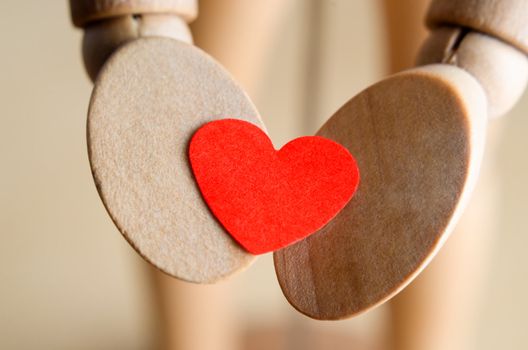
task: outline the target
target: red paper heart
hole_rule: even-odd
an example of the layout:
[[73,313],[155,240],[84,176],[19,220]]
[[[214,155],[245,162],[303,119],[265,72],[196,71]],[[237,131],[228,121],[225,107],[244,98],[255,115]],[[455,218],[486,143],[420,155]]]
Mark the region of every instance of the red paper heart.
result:
[[193,136],[188,150],[193,172],[203,196],[210,209],[225,228],[245,249],[254,254],[261,254],[279,249],[295,242],[315,232],[329,222],[350,200],[357,188],[359,181],[359,173],[355,160],[346,148],[335,142],[318,136],[301,137],[291,141],[277,152],[268,136],[255,125],[241,120],[225,119],[204,124]]

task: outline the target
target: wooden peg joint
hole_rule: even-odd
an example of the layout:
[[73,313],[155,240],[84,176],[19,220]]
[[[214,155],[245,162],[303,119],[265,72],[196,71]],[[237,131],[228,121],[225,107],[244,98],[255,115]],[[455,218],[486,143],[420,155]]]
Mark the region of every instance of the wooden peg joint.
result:
[[129,15],[156,14],[174,15],[182,18],[185,22],[189,23],[197,17],[198,11],[197,0],[70,0],[71,17],[74,25],[81,28],[85,27],[91,23],[111,18]]

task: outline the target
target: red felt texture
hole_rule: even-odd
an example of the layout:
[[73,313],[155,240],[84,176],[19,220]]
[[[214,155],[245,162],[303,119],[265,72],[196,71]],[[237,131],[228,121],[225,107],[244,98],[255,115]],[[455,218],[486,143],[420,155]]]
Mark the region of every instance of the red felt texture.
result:
[[275,150],[269,137],[255,125],[241,120],[225,119],[204,124],[193,136],[189,148],[189,157],[194,175],[204,199],[215,216],[236,241],[252,254],[261,254],[277,250],[302,239],[322,228],[348,203],[357,189],[359,181],[359,171],[355,160],[346,148],[331,140],[316,136],[302,137],[292,140],[279,150]]

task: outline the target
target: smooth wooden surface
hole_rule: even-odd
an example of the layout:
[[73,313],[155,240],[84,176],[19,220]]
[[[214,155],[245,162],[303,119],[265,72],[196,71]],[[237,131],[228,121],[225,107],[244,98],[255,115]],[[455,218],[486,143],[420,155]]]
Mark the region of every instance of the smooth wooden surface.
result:
[[164,37],[171,38],[188,43],[192,43],[192,36],[187,24],[182,18],[175,15],[159,14],[146,14],[137,16],[129,15],[121,16],[95,22],[84,28],[84,34],[82,46],[84,64],[87,72],[93,82],[103,65],[113,52],[122,45],[132,40],[144,37]]
[[104,19],[126,15],[159,14],[172,14],[183,18],[188,22],[192,21],[197,15],[198,11],[198,4],[197,0],[70,0],[70,9],[72,21],[76,27],[83,27],[90,23]]
[[370,309],[391,297],[409,283],[435,254],[452,230],[464,207],[477,177],[483,148],[486,120],[485,95],[477,81],[463,70],[447,65],[433,65],[402,73],[373,85],[344,105],[317,133],[341,143],[356,155],[362,179],[357,194],[339,215],[318,233],[299,243],[275,253],[275,263],[278,279],[285,295],[291,304],[301,312],[315,319],[342,319]]
[[203,201],[190,170],[187,153],[189,139],[197,128],[208,121],[227,117],[244,119],[262,127],[258,113],[248,97],[222,68],[206,54],[193,46],[164,38],[137,39],[118,50],[105,65],[96,82],[90,105],[88,120],[88,146],[92,170],[99,193],[110,215],[124,236],[144,258],[163,271],[180,279],[201,283],[211,283],[228,276],[248,265],[254,258],[237,245],[217,222]]
[[448,25],[470,28],[498,38],[518,48],[528,54],[528,26],[526,23],[528,16],[528,2],[524,0],[433,0],[429,9],[427,16],[427,24],[432,28]]
[[433,31],[423,46],[417,61],[417,65],[445,62],[455,65],[467,71],[475,77],[483,87],[488,98],[488,112],[491,118],[506,114],[515,105],[522,95],[528,81],[528,59],[523,52],[510,45],[490,36],[475,32],[466,33],[459,28],[444,27]]

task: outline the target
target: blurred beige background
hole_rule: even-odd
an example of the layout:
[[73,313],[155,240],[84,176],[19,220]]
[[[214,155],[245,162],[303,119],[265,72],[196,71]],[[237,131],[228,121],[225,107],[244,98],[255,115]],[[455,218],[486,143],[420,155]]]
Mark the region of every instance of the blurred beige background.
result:
[[[85,145],[85,116],[92,85],[84,72],[80,53],[81,33],[70,26],[67,1],[1,0],[0,5],[0,91],[1,95],[0,138],[0,349],[153,349],[157,343],[159,321],[147,265],[132,250],[114,227],[100,202],[91,178]],[[346,100],[385,74],[386,55],[379,2],[363,0],[322,0],[315,13],[307,1],[293,0],[287,16],[282,19],[280,34],[265,62],[265,72],[253,96],[277,148],[293,137],[311,133]],[[528,204],[528,137],[528,96],[506,118],[494,123],[505,131],[497,153],[499,171],[498,221],[478,320],[477,349],[527,349],[528,279],[528,224],[525,220]],[[233,312],[238,324],[246,330],[281,328],[288,331],[291,350],[299,347],[307,331],[315,330],[328,333],[337,338],[345,334],[359,343],[377,345],[386,326],[387,310],[383,307],[351,320],[336,322],[316,322],[299,315],[284,299],[275,278],[271,256],[264,256],[248,270],[230,280],[236,307]],[[320,49],[315,60],[307,48],[313,34],[309,25],[313,13],[318,16]],[[306,86],[317,83],[316,93],[306,102],[306,96],[315,93]]]

